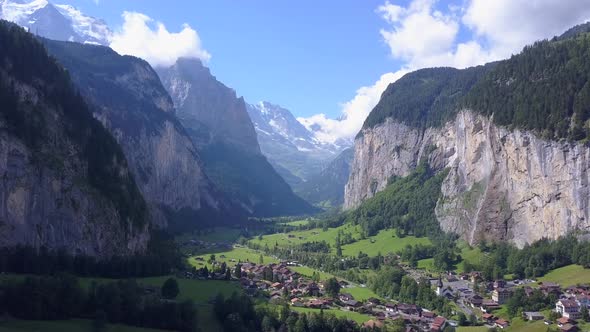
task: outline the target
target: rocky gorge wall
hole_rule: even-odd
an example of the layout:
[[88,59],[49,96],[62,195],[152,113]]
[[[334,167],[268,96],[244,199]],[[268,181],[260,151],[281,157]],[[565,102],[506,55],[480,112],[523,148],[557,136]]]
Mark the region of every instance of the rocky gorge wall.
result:
[[385,123],[362,131],[355,143],[355,155],[349,179],[345,189],[345,209],[353,208],[385,187],[390,176],[405,176],[411,173],[421,159],[426,158],[435,169],[449,168],[449,172],[442,185],[442,194],[437,204],[435,213],[442,229],[446,232],[455,232],[472,244],[482,240],[508,240],[520,247],[543,237],[556,238],[569,232],[590,230],[589,211],[590,199],[588,187],[590,160],[590,148],[584,144],[552,141],[545,140],[530,132],[496,126],[491,119],[465,109],[444,126],[439,128],[417,129],[389,119]]

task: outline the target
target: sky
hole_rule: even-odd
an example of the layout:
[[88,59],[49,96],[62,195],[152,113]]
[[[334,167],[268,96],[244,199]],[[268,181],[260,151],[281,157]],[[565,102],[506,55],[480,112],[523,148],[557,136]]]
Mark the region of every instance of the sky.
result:
[[554,36],[590,18],[590,0],[353,0],[331,1],[304,0],[290,1],[168,0],[57,0],[77,7],[87,14],[104,19],[115,32],[111,46],[118,52],[143,57],[155,66],[172,64],[179,56],[191,56],[201,58],[217,78],[251,103],[264,100],[286,107],[308,128],[319,128],[315,135],[327,142],[354,137],[386,87],[409,71],[425,67],[448,66],[463,68],[505,58],[520,51],[522,47],[537,40]]

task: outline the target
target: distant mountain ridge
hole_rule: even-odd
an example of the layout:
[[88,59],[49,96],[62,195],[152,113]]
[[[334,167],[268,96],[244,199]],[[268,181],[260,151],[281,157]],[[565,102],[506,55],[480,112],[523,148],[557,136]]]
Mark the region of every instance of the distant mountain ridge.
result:
[[206,171],[216,185],[236,203],[240,205],[253,216],[274,216],[312,213],[316,210],[309,204],[294,194],[290,187],[271,165],[260,151],[257,135],[246,109],[246,105],[243,98],[237,96],[234,90],[219,82],[198,59],[179,59],[172,67],[156,69],[164,85],[170,94],[177,108],[177,115],[201,154]]
[[264,101],[254,104],[247,104],[248,113],[255,127],[262,152],[289,183],[294,188],[306,181],[312,176],[319,173],[333,159],[343,150],[349,146],[345,145],[341,146],[335,144],[330,144],[322,142],[315,137],[314,133],[309,130],[298,121],[289,110],[269,102]]

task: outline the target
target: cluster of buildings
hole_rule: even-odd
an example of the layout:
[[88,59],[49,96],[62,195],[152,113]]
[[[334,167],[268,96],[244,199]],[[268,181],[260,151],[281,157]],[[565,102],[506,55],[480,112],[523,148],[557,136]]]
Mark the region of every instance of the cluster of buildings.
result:
[[[493,311],[509,301],[513,294],[514,289],[520,282],[514,282],[508,283],[503,280],[498,280],[488,283],[483,283],[480,272],[474,272],[467,274],[462,274],[458,276],[450,275],[447,279],[450,284],[445,288],[440,278],[437,283],[437,294],[440,296],[454,297],[458,294],[462,295],[464,302],[472,307],[481,309],[483,313],[482,319],[488,325],[503,329],[509,326],[509,322],[499,317],[493,316]],[[554,311],[560,314],[561,318],[556,322],[560,330],[570,332],[577,331],[576,320],[582,319],[583,311],[590,309],[590,286],[573,286],[563,290],[559,284],[548,282],[539,282],[535,288],[527,285],[521,285],[526,295],[530,297],[537,288],[546,296],[552,295],[558,299],[555,304]],[[453,289],[450,285],[455,285],[460,280],[478,282],[483,286],[490,295],[487,299],[465,288]],[[544,320],[545,316],[538,312],[523,312],[523,318],[527,320]],[[547,325],[552,322],[546,321]]]
[[413,304],[397,303],[382,303],[378,298],[372,298],[362,301],[355,299],[353,295],[345,291],[349,284],[344,280],[339,281],[342,291],[337,298],[331,298],[325,294],[324,285],[311,280],[290,269],[290,263],[284,262],[277,264],[268,264],[242,263],[240,283],[247,293],[252,294],[262,291],[267,295],[271,303],[280,303],[287,300],[293,307],[302,307],[316,309],[326,309],[333,308],[370,315],[374,317],[363,324],[365,328],[383,327],[386,320],[396,320],[401,319],[409,327],[408,331],[431,332],[438,332],[443,330],[449,322],[444,318]]

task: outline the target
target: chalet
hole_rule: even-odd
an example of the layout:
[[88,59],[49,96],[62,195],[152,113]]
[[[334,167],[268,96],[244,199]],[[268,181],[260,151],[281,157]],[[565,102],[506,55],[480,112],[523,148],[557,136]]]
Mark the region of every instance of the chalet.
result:
[[427,311],[429,312],[423,312],[422,314],[422,318],[427,321],[432,321],[436,318],[436,314],[433,312]]
[[572,320],[566,317],[562,317],[558,319],[557,320],[556,322],[559,327],[561,327],[568,324],[572,324],[573,322]]
[[319,286],[315,283],[310,283],[304,291],[304,293],[305,293],[310,296],[319,296],[320,294],[320,290]]
[[384,320],[386,317],[385,313],[381,311],[379,311],[374,314],[376,318],[380,320]]
[[342,293],[340,294],[339,295],[339,299],[344,302],[345,301],[355,300],[354,299],[354,297],[349,293]]
[[564,317],[575,320],[581,317],[580,307],[578,303],[574,300],[568,299],[560,299],[556,304],[555,311],[559,313]]
[[381,303],[381,301],[379,299],[371,297],[372,298],[367,299],[367,303],[368,302],[374,305],[380,305]]
[[508,327],[509,326],[509,322],[503,319],[499,318],[495,320],[495,324],[494,325],[499,328],[504,329]]
[[393,303],[386,303],[385,306],[387,312],[393,312],[397,311],[397,305],[396,305]]
[[560,327],[560,331],[565,332],[577,332],[579,330],[577,326],[575,325],[569,324],[567,324]]
[[543,320],[545,316],[538,312],[523,312],[523,315],[525,319],[530,321]]
[[326,308],[327,306],[326,302],[324,300],[318,299],[313,299],[307,303],[307,307],[311,308],[318,309]]
[[362,306],[362,303],[358,301],[354,300],[348,300],[350,301],[345,301],[343,302],[345,306],[348,310],[354,311],[357,307],[358,308]]
[[431,332],[438,332],[443,330],[446,324],[446,318],[439,316],[440,317],[436,317],[433,322],[430,329]]
[[496,288],[492,293],[492,300],[493,300],[499,304],[503,304],[507,302],[510,298],[513,292],[509,289],[503,288]]
[[271,284],[271,288],[279,290],[283,288],[283,285],[280,283],[278,282],[274,282],[276,283]]
[[493,284],[493,288],[495,289],[504,288],[506,287],[506,281],[504,280],[498,279],[500,280],[495,280]]
[[559,295],[561,292],[561,288],[559,284],[548,282],[543,282],[541,283],[540,284],[540,288],[542,292],[546,295],[552,294]]
[[484,313],[482,316],[482,320],[487,323],[489,324],[493,322],[495,318],[493,315],[488,313]]
[[297,298],[293,298],[292,300],[291,298],[291,305],[295,307],[304,307],[304,303],[300,300],[302,299]]
[[481,309],[484,313],[488,313],[492,311],[500,308],[500,306],[496,301],[490,300],[483,300],[482,302]]
[[421,308],[416,305],[412,304],[400,304],[397,306],[397,310],[405,314],[410,315],[416,315],[420,313],[421,312]]
[[483,301],[483,297],[477,294],[475,294],[469,298],[469,303],[470,303],[472,307],[479,307],[482,305]]
[[362,326],[363,328],[371,330],[376,329],[381,329],[384,325],[381,321],[377,320],[370,320],[362,324]]
[[590,296],[583,294],[579,294],[581,295],[576,295],[575,298],[578,303],[580,306],[581,307],[586,306],[584,307],[590,308]]

